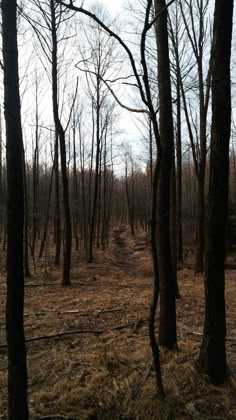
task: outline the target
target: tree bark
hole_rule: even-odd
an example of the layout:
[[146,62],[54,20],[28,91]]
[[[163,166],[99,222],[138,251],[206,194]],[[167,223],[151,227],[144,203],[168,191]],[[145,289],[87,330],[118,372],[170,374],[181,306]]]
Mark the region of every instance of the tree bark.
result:
[[61,223],[60,202],[60,195],[59,174],[59,166],[58,145],[59,147],[58,140],[58,136],[56,132],[55,139],[55,155],[54,160],[55,182],[55,249],[55,258],[54,262],[56,266],[60,265],[61,243]]
[[7,292],[6,315],[7,352],[8,356],[8,420],[28,420],[27,391],[27,379],[26,356],[23,318],[24,302],[24,282],[23,249],[24,211],[24,197],[23,164],[22,160],[23,152],[23,143],[21,122],[19,85],[18,62],[17,31],[17,5],[16,0],[2,0],[2,30],[4,73],[4,100],[5,106],[7,166],[8,195],[7,206]]
[[205,234],[205,162],[204,164],[204,171],[202,167],[202,169],[199,173],[196,178],[197,184],[197,192],[196,215],[196,243],[195,264],[195,270],[194,268],[195,273],[202,273],[204,268],[204,256]]
[[30,277],[31,275],[29,267],[29,227],[28,229],[29,223],[28,224],[29,219],[28,200],[27,177],[26,170],[25,154],[23,150],[22,162],[23,160],[23,172],[24,192],[24,271],[25,277]]
[[45,220],[42,238],[39,253],[38,258],[42,258],[45,245],[47,237],[48,231],[48,227],[50,215],[50,207],[52,191],[53,180],[54,164],[54,162],[51,170],[49,187],[47,203],[46,207]]
[[35,89],[36,89],[35,93],[36,97],[35,123],[35,145],[33,161],[33,206],[32,229],[32,238],[31,249],[33,260],[34,258],[35,251],[35,247],[37,232],[39,231],[38,220],[38,206],[39,204],[38,200],[39,172],[39,127],[38,104],[38,83],[37,72],[36,74]]
[[129,222],[131,231],[131,235],[134,236],[134,220],[133,216],[132,205],[129,187],[128,168],[128,163],[126,159],[125,166],[125,179],[126,195],[127,199],[128,215]]
[[210,166],[209,194],[208,203],[208,220],[207,241],[205,257],[205,315],[203,339],[198,362],[200,367],[209,377],[210,381],[216,384],[221,384],[225,381],[227,374],[225,343],[226,332],[224,286],[225,286],[224,273],[225,243],[225,236],[228,200],[229,154],[229,146],[231,122],[231,97],[230,66],[232,31],[233,0],[215,0],[215,6],[213,38],[212,102],[212,120]]
[[73,219],[74,217],[73,226],[74,234],[75,246],[75,250],[78,251],[79,247],[78,227],[79,225],[79,215],[78,188],[77,172],[76,151],[76,121],[75,116],[74,114],[73,123]]
[[100,152],[100,79],[99,75],[100,73],[100,69],[98,69],[97,81],[96,96],[96,153],[95,172],[94,187],[93,202],[91,219],[89,236],[88,253],[88,263],[91,263],[93,260],[93,244],[95,227],[97,210],[98,189],[99,187],[99,174]]
[[158,157],[154,168],[152,180],[153,180],[152,187],[151,219],[151,240],[152,258],[154,278],[153,285],[153,290],[152,299],[150,307],[149,324],[149,336],[150,344],[152,351],[155,373],[156,385],[161,397],[161,398],[165,398],[165,394],[162,379],[160,361],[160,356],[159,347],[156,339],[155,330],[155,318],[158,301],[159,294],[160,290],[158,262],[157,247],[156,231],[157,221],[157,189],[159,174],[160,167],[160,163]]
[[[177,219],[176,215],[177,213],[176,192],[176,175],[175,160],[175,156],[173,156],[171,172],[171,183],[170,192],[171,196],[170,217],[170,221],[171,243],[171,255],[172,267],[173,273],[177,273]],[[176,283],[175,288],[175,294],[176,298],[180,298],[180,294],[178,285],[177,276],[178,275],[175,275],[175,279]]]
[[170,196],[171,170],[173,158],[174,138],[173,129],[172,106],[169,53],[168,42],[167,19],[166,0],[155,0],[156,15],[162,11],[156,23],[156,37],[158,57],[158,79],[159,101],[160,112],[159,117],[160,137],[162,148],[160,163],[158,186],[157,205],[158,216],[157,221],[157,235],[158,241],[157,246],[159,275],[160,281],[160,313],[159,336],[159,344],[169,349],[175,349],[177,344],[176,327],[176,304],[175,299],[177,279],[176,278],[176,270],[173,270],[171,246],[170,217]]
[[71,218],[69,200],[69,192],[67,171],[66,156],[65,133],[63,128],[59,117],[58,96],[58,75],[57,38],[57,28],[55,12],[55,0],[50,0],[51,16],[51,25],[52,47],[52,89],[53,111],[54,121],[57,134],[59,138],[60,151],[61,159],[61,171],[63,191],[64,220],[64,234],[65,232],[64,249],[63,274],[62,283],[63,286],[68,286],[71,284],[70,277],[71,251],[72,239]]
[[177,177],[177,256],[178,262],[183,263],[183,251],[182,228],[182,151],[181,128],[181,96],[179,68],[177,64],[177,116],[176,139],[176,143]]

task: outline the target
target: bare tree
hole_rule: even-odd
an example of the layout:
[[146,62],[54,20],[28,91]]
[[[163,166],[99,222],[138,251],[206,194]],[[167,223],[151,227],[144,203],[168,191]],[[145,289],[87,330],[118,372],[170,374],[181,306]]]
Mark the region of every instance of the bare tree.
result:
[[231,128],[231,92],[230,69],[232,30],[233,0],[226,3],[222,0],[215,0],[215,7],[213,37],[212,87],[212,117],[210,167],[209,194],[208,200],[209,210],[208,218],[207,241],[205,259],[205,317],[203,339],[200,350],[199,365],[214,384],[221,384],[225,381],[227,374],[225,344],[226,329],[225,314],[224,283],[225,233],[227,215],[228,201],[229,157],[229,144]]
[[204,243],[205,231],[205,175],[207,148],[207,119],[209,100],[211,73],[211,61],[209,61],[208,71],[204,81],[204,55],[206,47],[207,33],[209,30],[207,27],[207,16],[209,0],[201,0],[195,3],[192,0],[180,2],[181,11],[187,33],[195,60],[197,71],[197,77],[198,83],[197,92],[199,104],[199,110],[198,117],[199,123],[195,122],[194,112],[190,104],[188,107],[188,101],[183,82],[183,78],[181,78],[181,90],[184,108],[192,151],[197,183],[196,227],[196,249],[195,272],[203,272]]
[[8,416],[9,420],[28,420],[27,392],[27,378],[26,355],[23,316],[24,306],[24,282],[23,249],[24,211],[24,186],[23,163],[23,143],[21,121],[21,109],[19,89],[18,58],[17,35],[17,5],[16,0],[2,0],[2,30],[3,52],[4,78],[4,93],[7,149],[7,173],[8,191],[7,214],[7,293],[6,316],[7,349],[8,357]]
[[176,269],[174,269],[172,262],[172,257],[170,223],[170,202],[171,168],[173,167],[174,145],[174,141],[172,111],[172,103],[170,73],[170,67],[168,43],[167,16],[166,4],[165,0],[155,0],[155,7],[156,13],[159,17],[156,22],[156,37],[158,56],[158,77],[159,99],[159,116],[161,152],[158,186],[158,205],[157,234],[158,240],[157,247],[160,284],[160,314],[159,337],[160,344],[170,349],[175,348],[177,340],[176,333],[176,312],[175,305]]
[[69,198],[69,192],[67,168],[66,157],[66,140],[65,138],[66,128],[63,127],[60,115],[59,104],[59,92],[58,85],[59,79],[58,56],[58,46],[60,41],[64,39],[65,35],[61,35],[60,39],[60,27],[63,22],[68,19],[68,16],[63,16],[61,6],[54,0],[49,0],[44,4],[37,0],[34,0],[33,3],[39,11],[41,15],[41,21],[36,21],[33,16],[30,18],[24,15],[33,27],[45,55],[51,66],[52,101],[53,107],[53,115],[56,133],[58,137],[59,141],[61,161],[61,171],[63,190],[64,225],[64,233],[65,237],[64,242],[64,253],[63,272],[62,285],[66,286],[70,285],[70,275],[71,253],[72,236],[71,221]]
[[[77,63],[76,67],[86,75],[87,88],[89,96],[91,100],[92,110],[92,138],[91,155],[90,178],[90,188],[91,185],[94,154],[95,156],[94,179],[93,192],[89,192],[89,225],[88,252],[87,259],[89,263],[93,261],[93,243],[95,235],[95,228],[98,227],[97,244],[99,244],[100,216],[101,190],[101,160],[102,142],[106,127],[106,116],[104,119],[104,114],[106,113],[107,103],[106,99],[109,91],[105,81],[111,71],[111,64],[115,62],[114,40],[108,42],[107,34],[100,28],[99,24],[95,23],[91,20],[93,24],[92,30],[95,31],[96,37],[90,36],[92,32],[88,30],[88,27],[84,28],[83,32],[85,40],[85,44],[83,48],[80,47],[80,52],[82,59]],[[105,10],[99,5],[94,9],[101,20],[105,20]]]

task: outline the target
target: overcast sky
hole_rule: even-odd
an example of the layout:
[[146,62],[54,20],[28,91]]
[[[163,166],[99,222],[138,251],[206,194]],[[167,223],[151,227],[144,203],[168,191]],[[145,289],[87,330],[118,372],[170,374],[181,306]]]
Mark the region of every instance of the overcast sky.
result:
[[[104,4],[111,14],[114,15],[118,14],[121,10],[123,2],[123,0],[100,0],[101,3]],[[87,3],[89,5],[95,2],[92,0],[87,1],[89,0],[85,1],[85,6],[84,4],[85,8]]]
[[[145,155],[143,145],[140,132],[137,128],[137,123],[141,130],[143,127],[139,125],[136,119],[136,114],[129,113],[128,111],[119,108],[119,112],[121,116],[119,123],[119,129],[123,132],[119,137],[118,142],[121,143],[124,141],[129,142],[132,146],[135,155],[142,155],[143,159]],[[128,0],[100,0],[100,1],[115,19],[116,15],[117,16],[124,29],[125,19],[128,13],[124,11],[124,6],[127,6]],[[31,97],[31,102],[25,106],[27,112],[23,115],[23,122],[26,121],[32,125],[33,121],[29,120],[28,109],[32,109],[32,94]],[[83,4],[85,9],[91,10],[92,6],[98,0],[85,0]],[[127,105],[132,106],[132,98],[130,94],[126,99],[121,94],[120,99]],[[124,32],[121,35],[121,25],[117,27],[119,27],[119,33],[122,38],[126,39],[128,33]],[[211,6],[213,12],[214,4],[214,0],[210,0]],[[236,100],[236,94],[233,97],[233,101],[234,107]],[[232,55],[233,60],[235,61],[235,49]],[[81,4],[83,0],[77,0],[76,4]],[[232,72],[232,79],[236,78],[235,77],[235,72]],[[139,3],[132,3],[138,8]],[[134,47],[131,42],[131,50]],[[236,12],[236,6],[234,12]],[[131,13],[130,15],[127,17],[131,17]],[[44,95],[47,97],[47,94]]]

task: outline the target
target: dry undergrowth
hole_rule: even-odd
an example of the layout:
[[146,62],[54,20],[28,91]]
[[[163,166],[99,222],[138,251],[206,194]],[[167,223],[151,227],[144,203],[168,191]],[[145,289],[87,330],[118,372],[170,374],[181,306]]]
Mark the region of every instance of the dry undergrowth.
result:
[[[167,396],[165,401],[160,401],[156,394],[154,378],[152,369],[147,326],[147,321],[152,285],[150,252],[145,246],[145,239],[142,233],[138,234],[135,239],[131,238],[126,231],[115,231],[109,249],[104,253],[100,250],[96,255],[96,263],[87,266],[81,261],[72,268],[73,287],[64,289],[60,285],[61,272],[54,270],[47,274],[37,274],[26,282],[25,330],[27,339],[39,337],[37,341],[27,342],[28,361],[30,418],[52,418],[91,419],[164,419],[236,419],[236,340],[227,341],[228,359],[231,375],[225,387],[215,387],[211,385],[195,371],[194,362],[198,354],[203,321],[203,286],[201,278],[194,278],[193,273],[190,269],[184,268],[179,273],[179,283],[181,298],[177,303],[179,352],[174,354],[161,349],[161,358],[164,384]],[[6,376],[7,362],[6,358],[4,320],[5,292],[4,277],[1,281],[0,334],[0,404],[0,418],[6,418]],[[228,336],[236,338],[236,291],[235,270],[227,271],[226,291],[228,322]],[[42,337],[73,331],[71,335],[49,338]]]

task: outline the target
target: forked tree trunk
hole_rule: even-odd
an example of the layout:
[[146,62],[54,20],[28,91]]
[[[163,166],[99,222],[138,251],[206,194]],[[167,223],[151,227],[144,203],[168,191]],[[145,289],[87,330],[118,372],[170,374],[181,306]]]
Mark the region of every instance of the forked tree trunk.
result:
[[198,362],[200,367],[209,377],[210,381],[216,384],[221,384],[225,381],[227,373],[225,343],[226,329],[224,288],[225,284],[224,275],[225,241],[225,236],[228,201],[229,152],[229,145],[231,122],[231,97],[230,66],[232,31],[233,0],[215,0],[215,7],[213,37],[213,60],[212,83],[212,126],[211,137],[210,170],[208,209],[208,224],[205,260],[205,315],[203,339]]
[[7,173],[8,189],[7,214],[7,292],[6,315],[7,352],[8,358],[8,420],[28,420],[27,392],[27,378],[26,355],[23,316],[24,308],[24,282],[23,249],[24,211],[24,193],[23,170],[22,155],[23,157],[23,145],[20,106],[18,62],[17,33],[17,5],[16,0],[2,0],[2,30],[4,73],[4,95],[6,130]]

